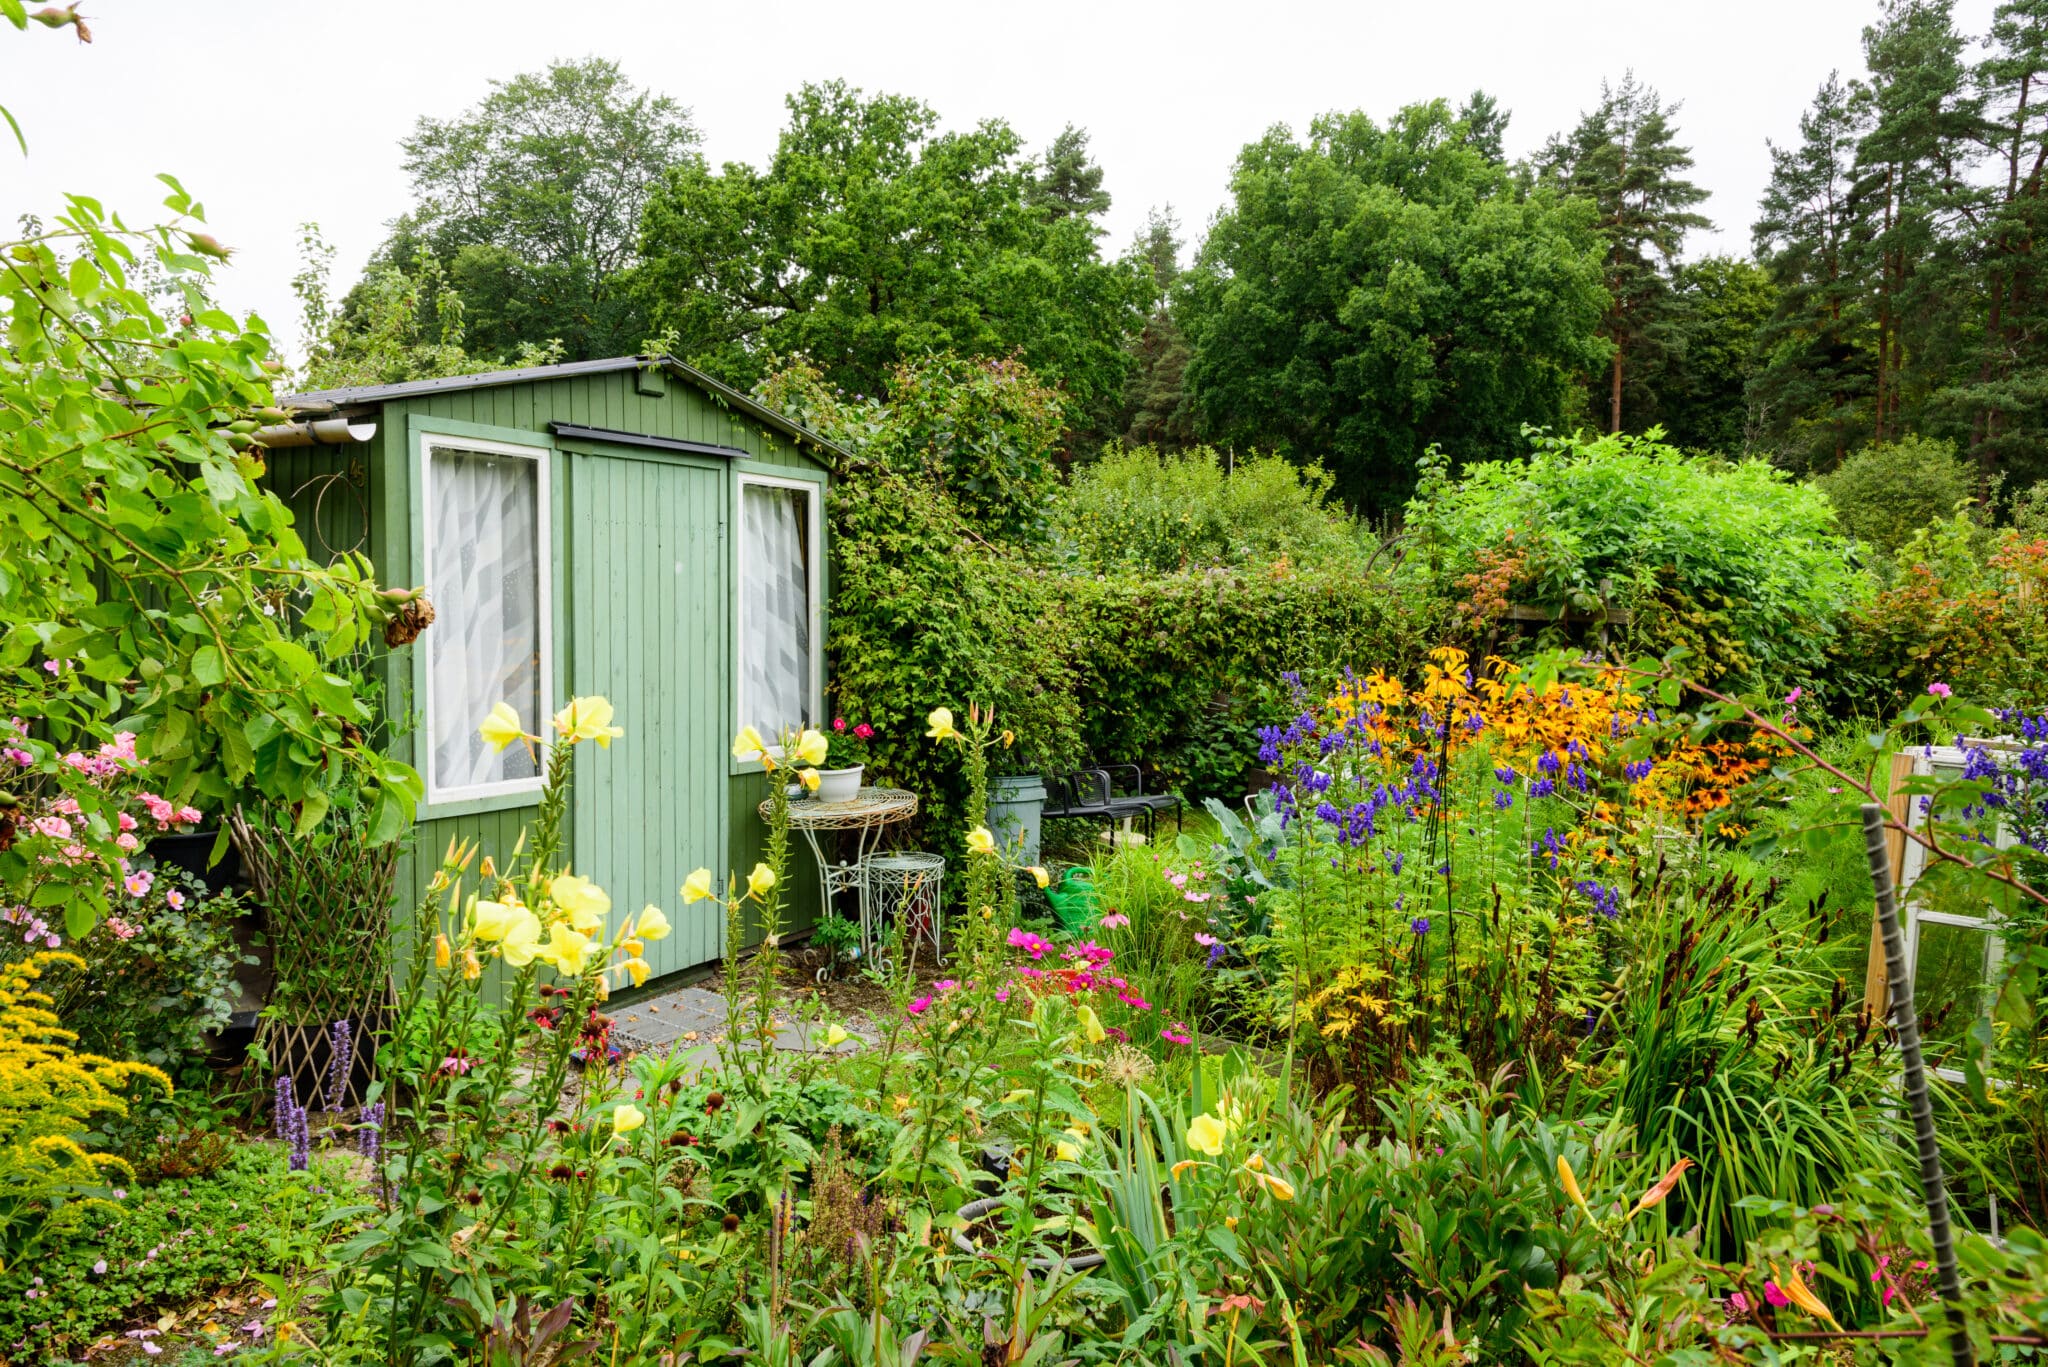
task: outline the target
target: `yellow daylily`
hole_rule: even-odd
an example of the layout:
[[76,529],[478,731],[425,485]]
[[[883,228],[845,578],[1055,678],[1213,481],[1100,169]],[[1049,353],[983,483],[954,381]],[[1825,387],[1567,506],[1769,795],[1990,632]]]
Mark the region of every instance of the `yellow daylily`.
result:
[[506,963],[516,968],[524,968],[540,954],[542,929],[538,919],[531,910],[521,906],[513,908],[513,914],[500,940],[500,950]]
[[1028,866],[1026,871],[1031,874],[1037,887],[1044,889],[1049,886],[1050,878],[1048,872],[1041,866]]
[[1227,1135],[1226,1125],[1219,1119],[1206,1113],[1196,1117],[1190,1124],[1186,1133],[1186,1141],[1190,1149],[1215,1157],[1221,1155]]
[[515,742],[527,739],[528,735],[520,724],[520,717],[507,701],[495,703],[479,729],[480,736],[493,750],[502,752]]
[[1597,1223],[1585,1200],[1570,1164],[1564,1156],[1560,1155],[1557,1160],[1557,1169],[1560,1183],[1569,1199],[1577,1206],[1588,1221]]
[[596,933],[602,926],[603,917],[611,910],[611,900],[603,890],[586,878],[572,873],[564,873],[553,878],[549,885],[550,896],[575,930],[586,935]]
[[966,841],[968,851],[973,854],[990,855],[995,852],[995,841],[991,832],[984,826],[978,826],[969,832]]
[[587,966],[590,949],[589,937],[562,923],[557,923],[551,929],[548,943],[536,955],[556,969],[558,973],[570,977],[580,976]]
[[768,756],[768,746],[754,725],[746,725],[741,729],[733,743],[732,750],[734,757],[741,760],[756,759],[766,760]]
[[646,1116],[638,1107],[630,1103],[624,1103],[614,1109],[612,1119],[615,1136],[623,1136],[645,1125]]
[[960,732],[955,728],[953,715],[948,708],[940,707],[934,709],[927,717],[928,728],[927,737],[941,741],[960,737]]
[[806,768],[798,771],[798,781],[809,792],[814,793],[818,791],[821,783],[821,776],[816,768]]
[[1775,1280],[1787,1299],[1810,1315],[1823,1320],[1838,1331],[1841,1327],[1829,1309],[1801,1280],[1796,1263],[1789,1274],[1781,1273],[1777,1264],[1772,1262],[1771,1269]]
[[553,723],[558,733],[573,743],[595,739],[601,748],[608,748],[610,740],[624,734],[622,728],[611,725],[614,709],[606,698],[594,695],[571,699],[567,706],[554,716]]
[[635,987],[642,985],[650,975],[651,968],[644,959],[636,956],[627,960],[624,965],[627,974]]
[[[659,941],[670,934],[671,926],[661,909],[651,904],[644,907],[632,932],[636,939],[651,942]],[[708,870],[706,874],[706,895],[708,895]]]
[[1084,1004],[1078,1007],[1077,1016],[1085,1038],[1090,1044],[1101,1043],[1107,1038],[1106,1032],[1095,1011],[1089,1006]]
[[805,728],[801,733],[794,749],[795,758],[801,763],[811,765],[820,765],[824,763],[828,752],[827,738],[820,732],[812,728]]
[[681,895],[686,905],[710,898],[714,895],[713,874],[707,867],[700,867],[689,874],[681,888]]
[[835,1023],[827,1027],[820,1038],[824,1048],[835,1048],[846,1041],[850,1036],[843,1026]]
[[750,895],[759,901],[778,882],[774,870],[764,863],[757,863],[748,876],[748,887]]

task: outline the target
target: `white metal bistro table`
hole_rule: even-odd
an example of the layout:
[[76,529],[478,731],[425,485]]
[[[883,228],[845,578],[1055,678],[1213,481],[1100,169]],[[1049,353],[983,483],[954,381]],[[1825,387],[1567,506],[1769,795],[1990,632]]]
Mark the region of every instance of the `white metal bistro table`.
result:
[[[908,790],[882,787],[862,787],[853,800],[829,804],[811,798],[793,799],[789,802],[790,824],[802,832],[813,852],[820,876],[823,912],[832,910],[834,893],[850,889],[857,897],[864,955],[870,950],[871,922],[865,865],[870,854],[877,849],[886,826],[909,820],[917,811],[918,797]],[[820,835],[851,833],[855,847],[853,861],[829,862]],[[766,820],[772,800],[764,800],[759,808]]]

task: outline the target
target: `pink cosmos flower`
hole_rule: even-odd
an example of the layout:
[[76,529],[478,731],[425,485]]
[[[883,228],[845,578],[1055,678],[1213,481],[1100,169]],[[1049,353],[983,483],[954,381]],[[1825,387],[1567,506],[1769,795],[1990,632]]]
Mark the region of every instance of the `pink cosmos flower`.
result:
[[1942,682],[1929,683],[1927,690],[1928,694],[1943,698],[1948,698],[1952,696],[1952,690],[1950,686]]
[[1186,1045],[1192,1042],[1191,1036],[1187,1033],[1185,1024],[1181,1022],[1175,1022],[1160,1031],[1160,1036],[1169,1042],[1182,1045]]
[[930,1008],[934,1000],[932,995],[922,995],[912,1000],[909,1004],[907,1010],[910,1015],[920,1015]]
[[1795,706],[1803,695],[1803,687],[1796,687],[1784,698],[1784,705],[1788,707]]
[[955,990],[960,987],[959,981],[948,978],[935,981],[933,985],[935,993],[941,994]]
[[1012,929],[1007,936],[1007,942],[1010,946],[1023,949],[1034,960],[1040,959],[1051,947],[1049,943],[1035,934],[1019,929]]

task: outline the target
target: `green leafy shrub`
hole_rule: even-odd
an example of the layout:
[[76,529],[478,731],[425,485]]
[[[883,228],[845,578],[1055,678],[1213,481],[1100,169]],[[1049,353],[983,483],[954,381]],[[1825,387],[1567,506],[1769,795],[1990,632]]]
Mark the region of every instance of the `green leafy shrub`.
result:
[[1869,445],[1849,455],[1837,468],[1814,481],[1831,506],[1844,532],[1888,555],[1898,551],[1918,530],[1949,516],[1978,493],[1975,473],[1957,454],[1952,442],[1910,435],[1898,441]]
[[69,1355],[106,1331],[155,1310],[180,1307],[199,1296],[241,1284],[251,1272],[292,1268],[333,1232],[317,1222],[359,1198],[347,1157],[315,1156],[309,1173],[289,1174],[283,1145],[241,1145],[217,1176],[130,1192],[118,1202],[97,1206],[75,1235],[0,1274],[0,1351],[20,1351],[24,1343],[38,1352]]
[[1328,505],[1333,478],[1318,465],[1300,466],[1273,455],[1247,455],[1226,465],[1224,456],[1207,446],[1177,453],[1113,446],[1080,471],[1053,502],[1050,520],[1054,555],[1073,568],[1093,572],[1137,571],[1159,573],[1218,566],[1262,567],[1283,559],[1304,567],[1362,567],[1375,543],[1369,532],[1340,509]]
[[[1487,569],[1486,555],[1512,543],[1524,548],[1509,585],[1512,599],[1557,611],[1597,609],[1603,579],[1639,619],[1622,646],[1657,653],[1681,643],[1723,668],[1713,676],[1771,685],[1808,679],[1838,632],[1841,613],[1865,594],[1825,498],[1760,461],[1729,463],[1690,458],[1656,439],[1626,435],[1539,439],[1527,459],[1469,466],[1455,482],[1428,483],[1408,511],[1424,552],[1408,557],[1446,589]],[[1711,644],[1696,639],[1703,631],[1724,639]]]

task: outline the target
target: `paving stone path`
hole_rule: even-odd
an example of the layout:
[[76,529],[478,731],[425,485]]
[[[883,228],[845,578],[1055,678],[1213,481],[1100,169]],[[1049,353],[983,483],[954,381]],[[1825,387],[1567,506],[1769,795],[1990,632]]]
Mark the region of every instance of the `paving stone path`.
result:
[[[714,1063],[727,1016],[724,994],[707,985],[692,985],[612,1009],[614,1039],[622,1048],[666,1054],[682,1050],[688,1066],[701,1067]],[[808,1053],[850,1053],[869,1042],[859,1030],[853,1031],[845,1042],[828,1050],[802,1023],[788,1022],[778,1015],[777,1048]]]

